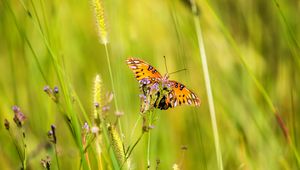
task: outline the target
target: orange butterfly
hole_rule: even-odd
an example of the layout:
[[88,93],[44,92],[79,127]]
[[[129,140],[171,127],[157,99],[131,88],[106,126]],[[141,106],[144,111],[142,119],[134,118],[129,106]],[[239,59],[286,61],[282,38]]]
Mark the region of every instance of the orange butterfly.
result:
[[188,89],[182,84],[178,82],[172,80],[168,80],[168,73],[163,76],[151,65],[139,59],[133,58],[129,58],[126,60],[129,67],[134,73],[137,80],[139,81],[144,97],[151,96],[149,100],[154,101],[152,102],[147,101],[156,108],[163,110],[167,110],[165,109],[172,108],[184,104],[191,105],[200,106],[200,100],[193,92]]

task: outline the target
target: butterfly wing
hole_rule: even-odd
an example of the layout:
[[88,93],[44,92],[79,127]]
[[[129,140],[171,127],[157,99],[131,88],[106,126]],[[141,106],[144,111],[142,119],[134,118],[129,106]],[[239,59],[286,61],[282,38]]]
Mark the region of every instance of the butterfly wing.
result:
[[129,67],[134,73],[135,76],[138,81],[140,81],[144,79],[147,79],[151,81],[155,81],[157,79],[161,79],[162,77],[161,75],[154,67],[147,63],[142,60],[134,58],[129,58],[126,60]]
[[161,99],[161,100],[156,103],[155,107],[156,107],[162,110],[165,110],[171,107],[171,108],[185,104],[190,105],[200,106],[201,100],[196,96],[197,95],[187,88],[182,84],[178,82],[170,80],[167,83],[170,88],[171,89],[169,93],[165,94]]

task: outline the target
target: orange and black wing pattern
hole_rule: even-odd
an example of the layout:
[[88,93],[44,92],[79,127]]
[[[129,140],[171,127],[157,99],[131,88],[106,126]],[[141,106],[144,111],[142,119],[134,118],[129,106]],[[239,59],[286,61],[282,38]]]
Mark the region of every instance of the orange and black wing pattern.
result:
[[157,79],[161,79],[162,77],[161,75],[154,67],[147,63],[142,60],[134,58],[129,58],[125,61],[127,61],[127,64],[131,70],[132,70],[134,74],[136,79],[139,81],[143,79],[147,79],[151,81],[153,81]]
[[200,106],[201,100],[196,96],[197,95],[187,88],[182,84],[178,82],[171,80],[170,81],[169,79],[168,84],[171,88],[171,91],[164,96],[162,98],[159,102],[157,102],[155,107],[160,108],[158,109],[164,110],[185,104],[188,105]]

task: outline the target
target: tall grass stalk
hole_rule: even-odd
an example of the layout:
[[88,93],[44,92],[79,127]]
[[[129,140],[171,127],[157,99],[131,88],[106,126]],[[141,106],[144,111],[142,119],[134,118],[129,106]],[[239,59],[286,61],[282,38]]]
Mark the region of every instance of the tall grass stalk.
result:
[[[98,126],[100,129],[100,127],[103,126],[104,121],[103,123],[102,107],[103,106],[102,101],[102,80],[100,76],[101,75],[96,75],[95,81],[94,82],[93,101],[94,113],[93,117],[94,121],[94,126]],[[101,138],[100,134],[97,133],[96,136],[96,143],[95,141],[97,156],[98,168],[101,169],[102,169],[102,164],[101,157],[102,153],[100,143],[101,145]]]
[[203,40],[199,18],[197,13],[198,13],[195,3],[193,0],[191,0],[193,15],[194,23],[198,41],[199,51],[201,57],[203,72],[205,81],[207,96],[209,107],[213,132],[214,139],[214,143],[216,152],[218,167],[219,170],[223,170],[223,166],[221,149],[219,139],[217,123],[215,109],[212,91],[210,81],[209,71],[206,56],[204,44]]
[[[278,116],[278,112],[272,101],[270,97],[263,86],[259,81],[251,70],[243,56],[242,53],[239,48],[235,41],[229,32],[226,28],[224,24],[221,20],[220,18],[212,8],[208,1],[203,1],[207,4],[207,8],[213,16],[219,25],[224,34],[229,42],[231,44],[237,55],[237,56],[246,70],[249,75],[254,82],[255,85],[267,103],[268,106],[273,113],[275,117]],[[290,147],[293,152],[299,166],[300,166],[300,159],[299,154],[293,142],[288,142]],[[287,135],[284,133],[289,133],[284,130],[285,124],[281,125],[280,126],[280,122],[278,122],[279,125],[284,135]],[[287,134],[288,136],[287,141],[289,141],[289,134]]]
[[[114,80],[112,72],[111,63],[108,48],[108,41],[109,43],[108,36],[108,32],[106,26],[106,22],[105,18],[104,7],[103,2],[100,0],[92,0],[92,2],[94,13],[95,20],[99,38],[101,43],[104,45],[105,50],[106,58],[108,65],[109,72],[112,89],[115,98],[114,103],[116,111],[119,111],[116,94]],[[118,123],[121,136],[123,136],[122,128],[121,123],[119,117],[118,119]]]
[[[69,90],[70,85],[66,82],[66,77],[60,64],[57,56],[53,51],[41,27],[31,15],[28,15],[30,20],[37,27],[40,34],[49,53],[57,76],[61,87],[63,96],[67,107],[66,108],[66,115],[70,118],[70,122],[67,121],[67,123],[73,130],[73,136],[78,146],[80,151],[81,161],[82,164],[84,169],[88,169],[86,162],[84,158],[84,151],[81,139],[81,130],[77,115],[76,114],[73,109],[72,98],[70,94],[70,88]],[[24,8],[27,14],[31,14],[30,13],[24,5]],[[26,36],[25,34],[22,35]]]
[[[112,71],[111,66],[110,58],[107,45],[109,44],[105,43],[104,46],[105,47],[106,57],[108,65],[110,77],[111,82],[112,86],[112,88],[114,96],[115,100],[114,98],[114,104],[117,112],[118,111],[119,111],[117,100],[115,88],[115,84],[114,83]],[[118,119],[118,124],[121,136],[122,137],[123,135],[121,123],[119,116]]]
[[[45,75],[41,65],[38,59],[37,55],[32,46],[32,45],[29,40],[27,36],[23,30],[21,28],[16,18],[16,16],[10,5],[8,1],[6,0],[5,3],[14,21],[14,23],[19,33],[21,38],[25,38],[24,39],[33,55],[35,61],[39,71],[42,77],[46,84],[49,84],[48,81],[47,77]],[[22,3],[22,5],[26,12],[29,17],[31,17],[31,13],[27,10],[25,6],[24,7]]]

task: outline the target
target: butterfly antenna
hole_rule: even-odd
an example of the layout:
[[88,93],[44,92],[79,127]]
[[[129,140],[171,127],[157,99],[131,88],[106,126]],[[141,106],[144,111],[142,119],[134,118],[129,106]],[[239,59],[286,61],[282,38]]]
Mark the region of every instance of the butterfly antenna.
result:
[[164,55],[164,59],[166,71],[167,75],[168,74],[168,70],[167,66],[166,57]]
[[188,70],[185,68],[183,69],[182,69],[169,73],[169,75],[183,71],[184,71]]

